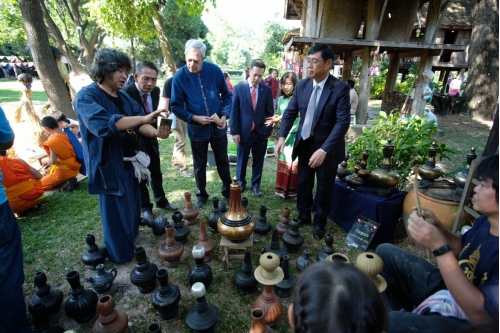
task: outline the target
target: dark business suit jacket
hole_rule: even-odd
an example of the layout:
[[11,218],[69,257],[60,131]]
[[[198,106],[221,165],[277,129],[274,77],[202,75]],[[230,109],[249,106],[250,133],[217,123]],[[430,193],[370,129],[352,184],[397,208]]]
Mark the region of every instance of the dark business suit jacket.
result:
[[271,88],[267,86],[262,82],[257,86],[258,92],[256,110],[254,111],[251,98],[250,88],[247,80],[245,80],[235,86],[233,92],[233,102],[230,120],[230,131],[231,135],[240,135],[240,142],[246,142],[250,135],[252,124],[254,121],[256,134],[263,139],[267,139],[270,135],[272,130],[272,126],[265,126],[266,117],[270,117],[274,114]]
[[[345,142],[344,137],[350,125],[350,113],[349,86],[331,75],[329,75],[322,91],[317,107],[313,124],[314,141],[318,149],[321,148],[334,159],[329,159],[335,166],[345,158]],[[302,140],[301,133],[313,87],[313,79],[303,79],[298,82],[291,99],[282,117],[280,129],[280,137],[286,137],[292,127],[294,121],[299,114],[300,116],[300,122],[294,145],[292,156],[294,160],[297,156],[297,151],[299,144]]]

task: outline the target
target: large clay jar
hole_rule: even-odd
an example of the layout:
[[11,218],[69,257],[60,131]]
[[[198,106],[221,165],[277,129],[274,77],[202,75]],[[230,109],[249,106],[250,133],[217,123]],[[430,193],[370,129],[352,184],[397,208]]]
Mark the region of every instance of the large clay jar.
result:
[[298,272],[302,272],[305,268],[315,262],[310,258],[310,251],[306,249],[307,250],[304,250],[302,255],[296,259],[296,267]]
[[346,152],[345,158],[338,166],[336,175],[337,177],[340,181],[344,181],[346,176],[350,175],[352,173],[347,168],[348,163],[347,162],[349,159],[349,152]]
[[175,240],[184,245],[185,244],[187,243],[188,239],[187,239],[191,231],[189,227],[185,225],[182,213],[178,211],[175,211],[172,215],[172,219],[174,223],[173,225],[174,229],[174,236]]
[[290,229],[289,223],[290,209],[288,208],[283,208],[282,213],[282,215],[283,215],[280,221],[276,226],[278,233],[280,237],[287,231]]
[[198,241],[193,244],[196,245],[201,245],[204,247],[205,251],[204,261],[209,263],[212,259],[212,253],[215,247],[215,241],[210,239],[209,239],[205,225],[206,224],[202,221],[201,220],[200,225],[198,237]]
[[304,243],[304,239],[300,234],[299,229],[301,224],[299,220],[297,219],[293,219],[290,223],[290,230],[285,233],[282,237],[283,242],[286,247],[288,253],[297,253],[299,249],[302,245]]
[[254,275],[254,270],[251,257],[251,253],[250,249],[245,249],[245,252],[243,262],[239,270],[235,273],[234,278],[234,282],[237,287],[239,294],[245,294],[251,293],[254,291],[257,284],[258,283]]
[[263,310],[266,324],[273,327],[283,314],[283,308],[281,300],[275,294],[273,290],[275,284],[276,284],[283,280],[284,276],[283,270],[279,265],[280,261],[278,256],[273,253],[265,253],[261,255],[259,260],[260,266],[256,268],[254,275],[258,282],[264,285],[264,291],[254,302],[253,308],[259,308]]
[[209,217],[207,222],[212,232],[214,232],[218,233],[217,226],[217,222],[221,215],[222,215],[219,209],[219,198],[215,197],[213,197],[212,201],[213,205],[213,209],[211,214]]
[[426,164],[419,167],[418,172],[421,178],[420,185],[424,186],[428,184],[441,176],[443,172],[439,166],[436,166],[436,156],[438,148],[434,141],[429,148],[428,157]]
[[268,222],[266,218],[267,208],[265,205],[261,205],[260,208],[260,215],[257,220],[255,229],[255,233],[262,235],[264,235],[268,233],[271,229],[272,228],[270,223]]
[[205,286],[200,282],[196,282],[191,288],[191,294],[197,298],[195,306],[189,311],[186,317],[186,324],[195,332],[211,333],[215,331],[215,326],[219,317],[219,312],[216,306],[207,302],[205,295],[206,291]]
[[477,155],[474,147],[471,147],[471,151],[467,154],[466,165],[464,169],[454,175],[454,183],[457,187],[456,188],[456,193],[461,196],[463,192],[468,176],[470,168],[472,161],[476,159]]
[[277,228],[273,228],[272,238],[271,239],[271,243],[266,246],[263,251],[263,253],[268,252],[275,253],[280,259],[281,262],[283,258],[283,256],[287,254],[287,249],[282,245],[281,244],[279,240],[278,232]]
[[135,256],[136,264],[134,268],[130,273],[130,279],[131,283],[138,287],[138,290],[142,293],[148,293],[154,290],[156,283],[156,273],[158,268],[155,264],[150,262],[147,257],[144,247],[138,247],[134,250]]
[[158,270],[156,274],[158,278],[160,283],[160,287],[153,293],[152,298],[152,303],[154,307],[159,313],[162,319],[167,320],[172,318],[176,316],[178,312],[178,306],[181,296],[178,286],[169,284],[168,279],[168,272],[166,268]]
[[248,238],[254,231],[255,227],[255,223],[252,218],[252,214],[244,211],[242,207],[241,198],[241,188],[235,177],[230,187],[230,208],[218,221],[217,226],[219,233],[228,240],[234,242],[240,242]]
[[367,169],[367,161],[369,157],[370,154],[367,148],[364,153],[363,151],[362,158],[362,159],[360,162],[360,169],[358,172],[359,177],[363,179],[363,180],[368,178],[371,172],[371,171]]
[[117,272],[116,267],[106,271],[103,264],[98,264],[97,267],[97,271],[95,275],[86,279],[87,282],[91,283],[92,287],[96,292],[100,293],[104,293],[108,291],[111,287],[114,280],[116,278]]
[[35,304],[40,303],[44,304],[45,311],[49,314],[57,313],[58,312],[63,301],[63,294],[61,290],[52,288],[47,282],[47,278],[45,272],[36,272],[34,278],[35,290],[35,294],[32,298],[28,306],[30,310]]
[[182,244],[175,240],[174,235],[174,228],[170,225],[165,226],[166,236],[166,241],[160,247],[158,251],[159,256],[163,261],[164,265],[169,268],[175,267],[179,266],[180,258],[183,254],[184,248]]
[[35,333],[62,333],[66,331],[62,327],[51,325],[49,319],[49,315],[43,303],[34,303],[29,309],[32,316],[32,321],[35,329],[34,330]]
[[82,262],[90,268],[90,269],[95,270],[97,265],[104,262],[107,255],[107,249],[104,247],[100,247],[95,244],[95,237],[91,234],[86,235],[86,242],[88,246],[87,250],[83,254],[81,258]]
[[193,205],[191,201],[191,193],[189,192],[185,192],[184,195],[186,203],[185,204],[185,208],[181,210],[181,214],[182,213],[185,220],[185,224],[189,226],[194,224],[196,223],[196,219],[199,213],[199,210],[196,205]]
[[147,333],[162,333],[161,326],[159,323],[153,323],[149,325]]
[[261,308],[257,308],[252,310],[251,315],[252,319],[251,320],[251,327],[248,333],[274,333],[274,330],[267,326],[265,320],[264,316],[264,312]]
[[195,261],[195,264],[191,268],[188,274],[188,279],[191,286],[195,283],[199,282],[203,283],[206,288],[209,288],[213,279],[212,271],[210,266],[204,262],[205,250],[202,245],[195,245],[192,250],[192,254]]
[[364,252],[359,255],[356,260],[356,267],[369,276],[373,281],[381,294],[385,290],[387,286],[387,282],[385,280],[380,274],[382,271],[384,265],[383,261],[377,254],[373,253]]
[[109,295],[105,295],[98,300],[97,306],[97,310],[100,314],[97,320],[93,326],[93,333],[122,333],[126,331],[128,327],[128,316],[124,313],[115,309],[115,301],[113,297]]
[[400,177],[398,173],[391,171],[392,164],[391,160],[394,149],[394,145],[393,145],[391,140],[387,140],[389,141],[384,145],[383,150],[383,155],[384,157],[382,161],[379,169],[372,170],[369,179],[368,177],[369,183],[375,187],[375,193],[382,196],[390,196],[391,192],[390,188],[396,186],[399,182]]
[[295,276],[290,272],[289,267],[289,259],[288,255],[285,255],[281,263],[281,267],[283,271],[284,275],[284,279],[275,285],[275,292],[278,297],[283,298],[288,298],[292,293],[292,291],[295,285],[297,280]]
[[333,237],[331,234],[327,234],[325,238],[325,245],[321,251],[319,251],[316,258],[318,262],[324,261],[326,257],[334,253],[335,252],[333,246]]
[[93,290],[84,288],[80,283],[80,279],[78,271],[73,271],[67,273],[66,278],[71,287],[71,296],[66,300],[65,307],[65,314],[79,323],[82,323],[91,320],[96,311],[96,305],[98,300],[98,296]]

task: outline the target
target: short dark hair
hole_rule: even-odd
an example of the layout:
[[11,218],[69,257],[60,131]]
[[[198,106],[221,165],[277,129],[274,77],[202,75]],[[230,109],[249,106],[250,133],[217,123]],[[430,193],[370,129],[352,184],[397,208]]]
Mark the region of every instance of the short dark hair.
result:
[[124,53],[115,49],[108,48],[104,48],[99,50],[95,56],[90,76],[93,81],[97,82],[102,84],[107,77],[111,77],[113,73],[124,68],[128,71],[130,71],[132,64],[131,59]]
[[225,79],[227,79],[229,77],[228,73],[224,72],[223,74]]
[[156,71],[157,75],[158,73],[158,69],[155,64],[149,61],[145,61],[138,63],[136,66],[136,74],[141,74],[143,68],[146,67]]
[[41,121],[41,125],[50,129],[54,129],[59,128],[59,125],[56,119],[51,116],[45,116]]
[[321,52],[321,56],[323,60],[325,62],[330,59],[331,59],[333,63],[334,57],[334,53],[330,46],[326,44],[317,44],[315,45],[309,49],[308,54],[309,55],[319,52]]
[[2,149],[0,149],[0,156],[6,156],[6,150]]
[[387,320],[386,308],[378,289],[370,278],[353,265],[345,263],[334,263],[322,261],[312,264],[302,273],[295,287],[293,305],[294,333],[330,332],[369,332],[380,333],[386,328]]
[[351,89],[354,88],[355,84],[356,83],[352,80],[347,80],[347,84],[349,85]]
[[[297,82],[297,77],[295,73],[293,72],[287,72],[283,74],[280,80],[280,95],[282,96],[286,96],[285,92],[283,91],[282,86],[283,86],[285,81],[287,78],[291,78],[294,88],[295,89]],[[293,90],[292,91],[293,93]]]
[[481,179],[486,180],[490,180],[494,189],[496,190],[496,202],[499,203],[499,191],[498,193],[499,187],[499,156],[498,154],[490,156],[481,161],[475,170],[475,177]]
[[51,113],[51,117],[53,117],[57,122],[62,121],[63,121],[69,124],[70,122],[65,115],[65,114],[59,111],[55,111]]
[[186,61],[184,60],[179,60],[175,63],[175,67],[179,69],[186,65]]
[[253,69],[253,67],[263,68],[265,71],[266,66],[264,62],[260,59],[255,59],[251,61],[250,69]]

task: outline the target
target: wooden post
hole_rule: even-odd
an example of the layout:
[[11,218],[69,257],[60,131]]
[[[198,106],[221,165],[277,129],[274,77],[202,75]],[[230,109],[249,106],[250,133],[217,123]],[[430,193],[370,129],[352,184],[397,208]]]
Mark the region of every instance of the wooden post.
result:
[[308,0],[307,5],[307,13],[306,36],[309,37],[316,38],[318,37],[317,32],[317,27],[319,23],[317,20],[318,4],[318,0]]
[[441,89],[441,94],[444,94],[446,90],[446,87],[450,72],[449,70],[445,70],[445,74],[444,75],[443,80],[439,80],[442,82],[443,86],[442,91]]
[[365,124],[366,122],[368,105],[370,90],[370,67],[372,63],[372,57],[370,53],[370,47],[364,47],[362,55],[362,61],[360,77],[358,95],[358,100],[359,100],[356,113],[356,122],[359,124]]
[[380,28],[380,24],[381,22],[380,17],[384,14],[382,13],[384,6],[384,1],[373,0],[369,0],[367,6],[367,17],[365,29],[365,40],[372,41],[377,39]]
[[352,78],[352,73],[351,75],[353,63],[353,57],[351,52],[345,52],[344,55],[344,63],[342,71],[342,81],[344,81],[344,82]]
[[421,116],[424,114],[426,103],[422,95],[423,90],[426,85],[423,78],[423,72],[427,69],[432,69],[432,63],[433,57],[429,55],[428,49],[421,52],[420,62],[418,72],[418,79],[417,84],[415,88],[414,97],[413,101],[411,115],[415,114]]
[[307,19],[306,21],[307,15],[307,6],[305,5],[303,5],[302,8],[301,24],[300,31],[300,36],[302,37],[306,36],[306,25]]
[[[381,109],[384,110],[385,105],[387,96],[389,92],[394,90],[396,83],[399,67],[399,60],[400,60],[398,52],[393,52],[395,53],[390,54],[390,62],[387,75],[382,102]],[[389,112],[392,110],[388,110]]]
[[441,0],[430,0],[429,2],[428,9],[425,26],[425,36],[424,40],[425,44],[434,43],[435,35],[438,28],[438,23],[440,18],[440,14]]

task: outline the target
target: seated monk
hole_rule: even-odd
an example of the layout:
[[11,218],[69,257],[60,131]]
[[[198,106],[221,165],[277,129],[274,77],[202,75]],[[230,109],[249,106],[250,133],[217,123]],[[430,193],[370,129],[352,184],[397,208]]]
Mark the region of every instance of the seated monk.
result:
[[41,181],[42,174],[21,159],[14,159],[6,157],[6,150],[0,150],[0,168],[3,174],[3,184],[6,189],[6,194],[10,205],[14,213],[18,215],[36,206],[44,196],[44,192]]
[[44,190],[49,190],[71,179],[72,182],[76,182],[76,176],[79,172],[81,165],[76,158],[77,156],[73,147],[64,131],[60,129],[56,120],[52,116],[47,116],[42,119],[42,125],[45,131],[52,135],[44,144],[43,147],[49,156],[50,171],[41,179]]

